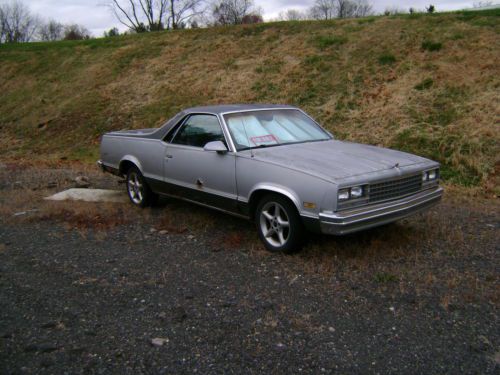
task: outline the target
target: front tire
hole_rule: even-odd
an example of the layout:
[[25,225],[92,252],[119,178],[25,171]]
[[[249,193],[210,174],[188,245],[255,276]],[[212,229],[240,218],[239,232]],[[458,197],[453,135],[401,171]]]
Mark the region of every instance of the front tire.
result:
[[127,172],[126,183],[127,187],[127,191],[130,201],[135,205],[141,207],[146,207],[151,205],[154,201],[156,197],[156,194],[152,192],[142,174],[137,167],[133,166]]
[[292,253],[300,250],[303,244],[305,231],[304,227],[296,208],[289,200],[284,197],[274,194],[270,194],[262,198],[257,207],[255,214],[255,220],[260,238],[267,250],[274,252]]

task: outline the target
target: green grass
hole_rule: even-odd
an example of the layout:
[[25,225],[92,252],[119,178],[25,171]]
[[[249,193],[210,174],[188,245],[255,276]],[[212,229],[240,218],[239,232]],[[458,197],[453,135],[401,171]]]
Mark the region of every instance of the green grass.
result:
[[[473,24],[480,26],[490,26],[495,24],[498,26],[500,15],[500,8],[496,8],[494,9],[488,9],[480,11],[460,11],[456,12],[457,16],[460,21],[470,22]],[[477,23],[478,20],[487,20],[486,24]]]
[[384,53],[378,57],[378,61],[380,65],[390,65],[394,64],[397,60],[395,56],[392,54],[388,53]]
[[421,45],[422,49],[425,50],[432,52],[439,51],[441,50],[443,46],[442,43],[438,42],[428,41],[424,41]]
[[370,17],[362,18],[358,20],[358,24],[363,24],[372,23],[376,21],[377,17],[371,16],[373,17]]
[[342,36],[328,36],[322,35],[315,38],[314,39],[314,43],[320,50],[324,50],[329,48],[333,46],[339,46],[344,44],[347,43],[348,39],[346,37]]

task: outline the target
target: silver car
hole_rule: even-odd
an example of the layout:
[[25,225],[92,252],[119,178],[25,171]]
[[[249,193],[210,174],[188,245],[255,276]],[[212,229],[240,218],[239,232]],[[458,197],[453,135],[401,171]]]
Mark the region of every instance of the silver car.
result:
[[439,185],[439,163],[415,155],[388,149],[337,140],[300,109],[292,106],[272,105],[222,105],[185,109],[159,128],[111,132],[103,136],[99,164],[103,170],[126,178],[128,194],[132,203],[142,207],[152,204],[159,195],[175,197],[255,221],[260,238],[268,250],[288,252],[300,249],[306,230],[336,235],[346,234],[388,223],[426,209],[439,202],[442,195],[442,189]]

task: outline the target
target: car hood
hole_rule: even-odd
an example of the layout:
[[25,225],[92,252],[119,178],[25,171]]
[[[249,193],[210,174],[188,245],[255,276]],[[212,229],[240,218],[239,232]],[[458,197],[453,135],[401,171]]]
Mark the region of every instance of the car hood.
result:
[[273,163],[328,179],[340,179],[394,168],[395,166],[402,167],[425,162],[429,162],[429,160],[418,156],[394,150],[362,144],[333,140],[285,145],[253,150],[254,159]]

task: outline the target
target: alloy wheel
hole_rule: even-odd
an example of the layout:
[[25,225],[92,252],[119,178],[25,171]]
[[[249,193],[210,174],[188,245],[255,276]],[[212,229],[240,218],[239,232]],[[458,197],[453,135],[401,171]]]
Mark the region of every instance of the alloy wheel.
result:
[[131,172],[128,177],[127,185],[129,196],[133,203],[139,205],[142,203],[144,196],[144,186],[139,176],[136,172]]
[[275,247],[281,247],[285,245],[289,238],[290,234],[290,222],[286,211],[279,203],[270,201],[266,203],[262,208],[260,212],[260,228],[265,239],[269,244]]

